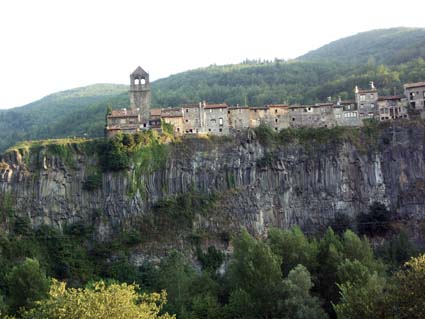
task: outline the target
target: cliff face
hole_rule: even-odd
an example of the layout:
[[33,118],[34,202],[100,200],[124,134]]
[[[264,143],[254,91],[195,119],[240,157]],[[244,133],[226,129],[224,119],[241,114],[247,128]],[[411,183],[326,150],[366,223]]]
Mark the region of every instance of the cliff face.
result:
[[[381,130],[375,143],[364,145],[348,141],[335,141],[304,143],[299,142],[263,144],[252,132],[234,139],[186,139],[181,142],[169,145],[164,165],[137,175],[135,165],[123,171],[101,173],[102,183],[98,189],[86,190],[83,186],[90,172],[98,164],[95,156],[76,151],[72,155],[72,166],[60,156],[41,150],[23,154],[16,151],[3,155],[0,171],[0,190],[3,198],[7,195],[12,198],[15,214],[29,217],[35,226],[43,224],[61,227],[65,224],[80,221],[94,226],[100,238],[107,238],[118,230],[132,225],[141,217],[154,213],[155,203],[184,194],[218,194],[213,206],[205,213],[200,213],[194,208],[193,228],[219,234],[223,230],[230,232],[243,226],[258,234],[263,234],[269,226],[288,227],[298,223],[306,229],[325,226],[338,214],[345,214],[351,217],[366,210],[374,200],[384,203],[403,218],[418,220],[425,218],[425,127],[417,124],[406,126],[395,126]],[[134,191],[130,191],[135,183],[140,186]]]

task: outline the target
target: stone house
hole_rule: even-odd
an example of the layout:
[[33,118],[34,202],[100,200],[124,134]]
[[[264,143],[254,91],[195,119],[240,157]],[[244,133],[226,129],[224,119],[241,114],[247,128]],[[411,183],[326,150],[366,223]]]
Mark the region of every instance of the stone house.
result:
[[250,121],[250,108],[245,106],[245,107],[237,105],[237,106],[230,107],[229,106],[227,111],[228,115],[228,119],[229,131],[232,132],[239,132],[242,130],[249,128],[251,124]]
[[170,124],[174,126],[174,132],[177,136],[183,134],[185,126],[184,127],[183,110],[182,108],[165,108],[161,110],[161,117],[165,122]]
[[203,102],[200,109],[203,117],[201,124],[200,132],[217,135],[228,135],[229,133],[228,108],[227,104],[208,104]]
[[119,109],[121,110],[114,110],[109,114],[107,116],[107,124],[105,130],[108,137],[113,136],[121,132],[124,133],[134,133],[140,130],[140,125],[141,123],[139,111],[135,110]]
[[408,119],[408,114],[407,109],[405,106],[405,102],[402,96],[385,96],[379,97],[377,103],[379,111],[379,120],[384,121],[400,119]]
[[355,103],[356,101],[359,116],[361,119],[366,118],[377,118],[379,114],[377,105],[378,97],[378,92],[373,82],[370,82],[370,88],[365,90],[359,89],[356,85],[355,90]]
[[312,105],[299,105],[289,106],[289,123],[290,127],[296,128],[303,127],[331,127],[336,125],[333,112],[334,104],[332,103],[319,103]]
[[198,104],[185,105],[182,107],[183,117],[183,133],[186,134],[193,134],[202,133],[202,127],[203,127],[201,119],[201,109],[202,105],[200,102],[198,106]]
[[415,83],[409,83],[404,85],[404,92],[407,99],[408,106],[410,111],[412,115],[419,116],[423,119],[425,119],[425,82],[419,82]]
[[251,107],[249,108],[250,112],[250,123],[249,127],[252,128],[258,127],[261,123],[267,123],[268,109],[265,105],[264,107]]
[[339,126],[362,126],[363,124],[362,119],[360,119],[357,107],[357,103],[353,100],[343,101],[339,100],[334,106],[333,110],[336,123]]
[[288,117],[289,110],[289,106],[285,104],[271,104],[273,105],[268,105],[268,113],[266,117],[266,124],[273,128],[275,131],[279,131],[282,129],[288,128],[289,126],[289,115]]

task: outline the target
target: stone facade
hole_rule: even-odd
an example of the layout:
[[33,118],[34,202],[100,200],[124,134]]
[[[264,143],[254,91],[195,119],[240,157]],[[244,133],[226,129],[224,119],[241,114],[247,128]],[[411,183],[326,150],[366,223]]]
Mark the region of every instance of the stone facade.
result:
[[355,90],[355,102],[357,103],[357,107],[359,112],[359,117],[363,119],[364,118],[377,118],[379,114],[377,105],[378,97],[378,92],[373,82],[370,82],[370,88],[365,90],[359,89],[356,85]]
[[336,125],[336,122],[334,118],[334,112],[333,114],[334,104],[332,103],[320,103],[312,105],[298,105],[289,107],[290,126],[295,128],[304,127],[332,127]]
[[391,96],[385,97],[379,97],[377,104],[379,111],[379,120],[382,121],[401,119],[408,119],[408,114],[407,109],[405,106],[405,102],[402,96]]
[[236,106],[229,106],[225,104],[209,104],[205,101],[173,108],[150,109],[150,91],[149,74],[139,67],[130,76],[130,110],[113,110],[107,117],[106,136],[112,136],[118,132],[133,133],[141,130],[153,128],[160,129],[162,121],[173,125],[175,135],[194,134],[227,135],[236,133],[249,128],[255,128],[262,124],[267,125],[276,131],[287,128],[315,127],[354,126],[363,126],[363,120],[372,118],[382,121],[408,119],[413,113],[425,118],[425,82],[407,84],[404,86],[407,99],[401,96],[379,97],[378,91],[372,81],[368,89],[362,89],[356,86],[354,90],[355,99],[350,101],[343,101],[339,99],[335,104],[330,100],[326,103],[318,103],[310,105],[297,105],[275,104],[260,107]]
[[406,95],[408,105],[413,114],[420,116],[423,119],[425,119],[425,82],[418,82],[416,83],[409,83],[404,85],[405,97]]
[[339,100],[335,106],[333,112],[334,112],[336,124],[339,126],[362,126],[363,122],[359,115],[357,104],[355,101],[341,101]]
[[130,76],[130,110],[137,110],[143,119],[149,119],[150,101],[151,100],[150,93],[150,89],[149,74],[145,71],[139,66]]
[[251,126],[250,113],[251,112],[249,107],[236,106],[234,107],[229,107],[227,113],[228,111],[228,120],[229,130],[232,132],[240,132],[246,128]]
[[203,121],[204,127],[200,129],[204,133],[218,135],[229,135],[229,130],[228,111],[227,113],[228,106],[225,104],[213,104],[209,105],[204,102],[201,108],[201,110],[203,117]]

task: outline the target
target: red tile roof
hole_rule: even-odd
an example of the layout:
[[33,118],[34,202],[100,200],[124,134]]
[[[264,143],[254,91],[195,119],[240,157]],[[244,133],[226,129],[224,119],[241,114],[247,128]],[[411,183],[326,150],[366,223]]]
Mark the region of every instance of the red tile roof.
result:
[[161,109],[157,108],[155,109],[151,109],[150,112],[151,117],[153,117],[157,116],[157,117],[161,116]]

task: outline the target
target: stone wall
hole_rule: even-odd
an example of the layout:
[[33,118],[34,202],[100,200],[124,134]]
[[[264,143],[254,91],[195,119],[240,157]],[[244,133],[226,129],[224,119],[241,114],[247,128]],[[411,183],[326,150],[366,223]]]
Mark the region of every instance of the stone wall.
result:
[[[385,129],[376,143],[330,141],[326,143],[298,143],[263,145],[257,140],[252,132],[234,139],[216,139],[188,138],[179,143],[171,145],[164,166],[137,176],[134,166],[120,172],[102,174],[102,187],[90,191],[83,188],[84,181],[96,165],[96,158],[75,151],[72,167],[58,155],[50,155],[43,150],[22,156],[19,152],[12,152],[3,156],[0,174],[0,194],[10,194],[15,200],[15,214],[29,217],[34,225],[48,224],[60,228],[65,224],[81,221],[94,226],[100,238],[107,238],[113,233],[132,224],[134,220],[149,213],[151,206],[159,200],[191,192],[220,195],[217,205],[210,215],[197,215],[196,224],[202,231],[211,232],[234,231],[244,226],[256,234],[262,235],[272,226],[285,228],[298,224],[305,228],[324,227],[339,213],[353,217],[366,210],[373,201],[382,202],[405,219],[423,220],[425,216],[425,128],[421,125],[396,126]],[[128,190],[135,182],[141,189],[135,193]]]

